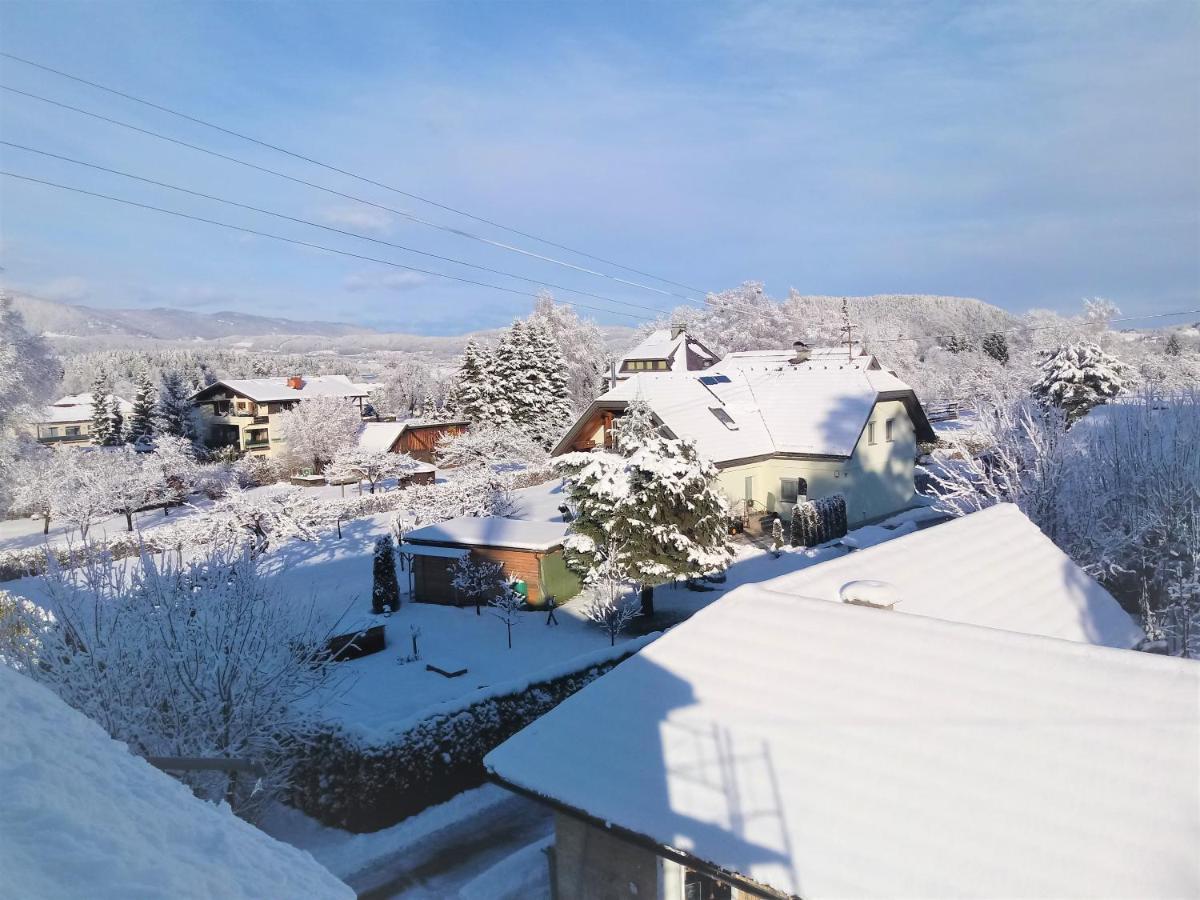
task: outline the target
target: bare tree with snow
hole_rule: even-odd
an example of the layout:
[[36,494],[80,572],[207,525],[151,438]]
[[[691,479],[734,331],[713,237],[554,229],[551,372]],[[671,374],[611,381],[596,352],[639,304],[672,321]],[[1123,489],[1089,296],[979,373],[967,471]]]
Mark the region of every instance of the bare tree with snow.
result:
[[453,588],[462,596],[473,602],[478,616],[483,604],[488,604],[506,590],[506,582],[503,565],[499,563],[481,559],[476,559],[466,556],[456,561],[451,571]]
[[297,406],[280,414],[278,428],[280,437],[285,441],[287,454],[299,468],[311,466],[314,472],[321,472],[329,461],[340,451],[354,445],[361,425],[361,417],[356,406],[339,397],[319,396],[299,402]]
[[500,424],[485,421],[472,425],[469,430],[457,435],[445,435],[439,440],[436,452],[439,465],[446,467],[458,467],[485,462],[490,466],[497,469],[537,468],[548,463],[549,455],[543,447],[529,437],[524,428],[510,424]]
[[499,594],[489,601],[490,612],[495,616],[506,626],[508,650],[512,648],[512,630],[515,625],[519,624],[521,612],[525,604],[525,599],[509,585],[505,584]]
[[387,479],[418,470],[421,463],[406,454],[397,454],[383,449],[369,449],[353,446],[337,451],[323,471],[328,483],[338,483],[352,480],[359,484],[366,482],[369,486],[369,493],[374,494],[379,483]]

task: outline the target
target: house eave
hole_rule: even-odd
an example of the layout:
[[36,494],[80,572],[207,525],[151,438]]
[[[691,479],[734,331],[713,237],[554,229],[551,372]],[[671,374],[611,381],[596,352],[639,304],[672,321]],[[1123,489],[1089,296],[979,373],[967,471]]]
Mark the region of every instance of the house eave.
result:
[[723,881],[738,889],[742,893],[765,900],[780,900],[785,897],[794,900],[802,900],[801,895],[781,893],[681,850],[663,845],[646,835],[603,820],[582,810],[505,779],[490,769],[486,773],[487,778],[506,789],[546,806],[560,813],[590,826],[615,835],[622,840],[651,852],[658,856]]

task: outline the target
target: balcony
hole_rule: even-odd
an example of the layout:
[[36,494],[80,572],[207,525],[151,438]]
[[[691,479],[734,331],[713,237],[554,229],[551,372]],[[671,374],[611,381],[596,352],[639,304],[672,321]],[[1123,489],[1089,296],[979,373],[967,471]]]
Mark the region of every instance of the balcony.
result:
[[253,425],[265,425],[269,423],[269,416],[265,415],[258,415],[253,418]]
[[75,435],[39,435],[36,439],[39,443],[90,442],[90,435],[84,434],[77,434]]

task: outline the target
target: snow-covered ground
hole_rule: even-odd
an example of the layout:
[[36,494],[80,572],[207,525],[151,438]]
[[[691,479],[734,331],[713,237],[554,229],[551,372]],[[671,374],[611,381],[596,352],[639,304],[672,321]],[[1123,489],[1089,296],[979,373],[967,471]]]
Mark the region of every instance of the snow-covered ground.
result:
[[[583,596],[556,609],[557,626],[547,625],[545,612],[525,612],[514,629],[512,650],[507,647],[505,626],[485,608],[478,616],[475,609],[405,602],[397,613],[378,617],[370,613],[374,539],[388,533],[393,513],[382,513],[344,523],[340,540],[332,530],[314,542],[288,541],[273,547],[264,557],[264,571],[274,577],[276,589],[290,602],[312,603],[328,622],[340,619],[339,633],[382,622],[386,628],[387,650],[339,665],[346,677],[333,697],[316,698],[322,717],[369,742],[383,741],[445,703],[469,703],[476,694],[519,680],[533,680],[583,666],[587,657],[605,655],[610,647],[608,636],[582,616]],[[678,584],[655,590],[656,611],[675,621],[686,617],[740,585],[776,577],[905,533],[930,511],[919,509],[852,533],[840,542],[814,549],[786,548],[778,556],[757,547],[740,545],[725,584],[698,593]],[[556,480],[514,492],[517,517],[533,521],[561,521],[562,485]],[[38,600],[42,595],[40,579],[26,578],[5,583],[5,589]],[[449,671],[466,668],[468,673],[452,679],[426,669],[427,663]],[[417,629],[420,659],[410,661],[413,629]],[[407,572],[399,572],[402,590],[407,589]],[[314,488],[340,495],[341,488]],[[632,638],[620,635],[618,645]]]
[[537,900],[549,897],[548,866],[543,850],[553,839],[552,813],[545,807],[491,784],[467,791],[392,827],[368,834],[356,834],[329,828],[290,808],[276,805],[260,825],[269,835],[310,853],[315,859],[357,891],[360,898],[396,898],[400,900]]

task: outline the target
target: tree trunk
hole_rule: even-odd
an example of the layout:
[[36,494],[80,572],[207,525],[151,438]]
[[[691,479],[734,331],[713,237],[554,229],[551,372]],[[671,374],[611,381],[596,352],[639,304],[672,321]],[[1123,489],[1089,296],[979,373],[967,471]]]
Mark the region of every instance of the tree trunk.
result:
[[127,524],[127,531],[132,533],[133,529],[132,511],[127,509],[124,514],[126,518]]
[[640,599],[642,615],[649,617],[654,616],[654,585],[642,585],[640,592]]
[[50,525],[51,516],[47,514],[43,516],[44,527],[43,528],[43,535],[48,534]]

